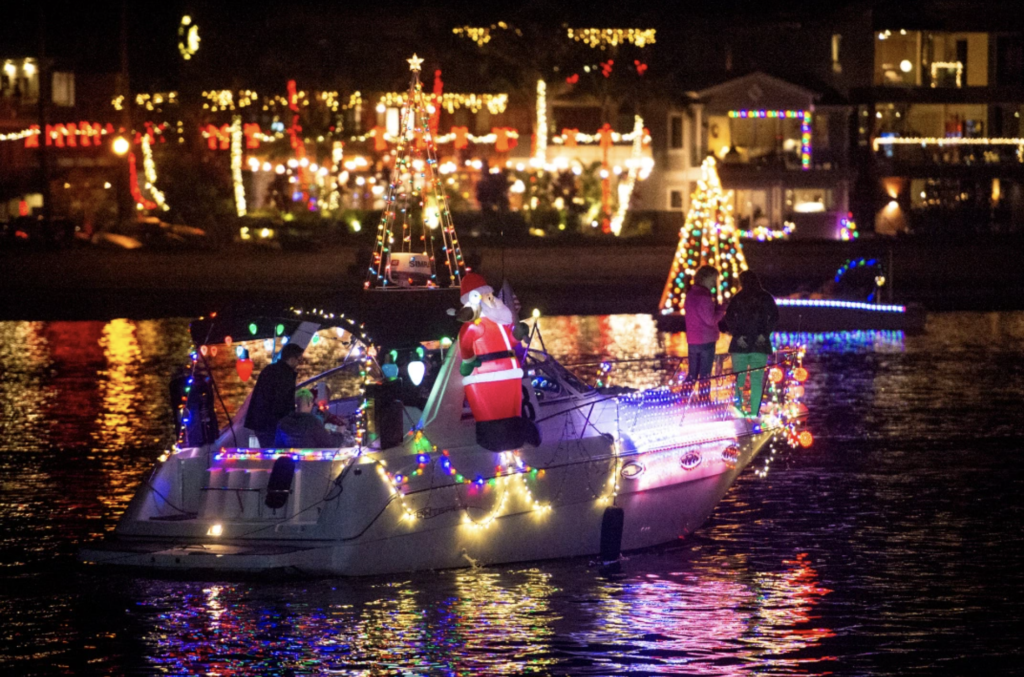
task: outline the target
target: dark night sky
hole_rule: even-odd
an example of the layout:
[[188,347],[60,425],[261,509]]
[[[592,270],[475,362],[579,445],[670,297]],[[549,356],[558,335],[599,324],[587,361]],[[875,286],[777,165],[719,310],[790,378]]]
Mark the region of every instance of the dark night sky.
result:
[[[176,50],[178,20],[187,12],[196,18],[203,40],[200,56],[193,66],[193,74],[207,86],[264,86],[298,72],[313,80],[312,86],[361,77],[372,79],[389,46],[397,59],[410,50],[452,58],[451,45],[439,44],[430,35],[450,37],[450,27],[461,24],[486,24],[502,19],[519,24],[532,22],[556,28],[563,22],[581,26],[655,26],[668,38],[673,29],[697,19],[749,20],[821,8],[824,2],[765,0],[754,5],[736,0],[717,0],[713,3],[663,2],[627,3],[604,0],[533,0],[529,2],[461,2],[433,3],[409,0],[375,0],[371,2],[304,0],[290,2],[255,0],[246,3],[173,0],[163,3],[128,1],[130,60],[133,89],[158,89],[170,87],[179,80],[181,63]],[[0,26],[0,58],[37,54],[40,24],[45,22],[47,53],[78,72],[113,72],[119,69],[118,41],[121,3],[117,0],[101,0],[90,2],[17,2],[5,9]]]

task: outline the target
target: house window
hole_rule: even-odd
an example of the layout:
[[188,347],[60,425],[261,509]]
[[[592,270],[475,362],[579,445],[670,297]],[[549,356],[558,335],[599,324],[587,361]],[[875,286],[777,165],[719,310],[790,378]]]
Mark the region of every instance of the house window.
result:
[[392,136],[398,136],[400,133],[399,127],[400,121],[400,109],[398,108],[390,107],[386,109],[385,116],[385,128],[387,133]]
[[826,188],[815,188],[811,189],[785,189],[785,211],[787,215],[794,213],[810,213],[831,211],[833,207],[833,190]]
[[683,210],[683,192],[679,190],[670,190],[670,209],[677,210]]
[[921,69],[922,35],[920,31],[910,31],[900,29],[879,31],[876,35],[875,44],[875,72],[874,81],[876,85],[889,86],[920,86],[922,79]]
[[833,34],[831,40],[831,46],[832,68],[835,73],[842,73],[842,68],[840,62],[840,49],[842,37],[841,34]]
[[52,76],[52,100],[55,105],[65,107],[73,107],[75,104],[74,74],[69,72],[54,72]]
[[669,144],[671,149],[683,149],[683,117],[680,115],[672,115],[670,119],[670,135]]

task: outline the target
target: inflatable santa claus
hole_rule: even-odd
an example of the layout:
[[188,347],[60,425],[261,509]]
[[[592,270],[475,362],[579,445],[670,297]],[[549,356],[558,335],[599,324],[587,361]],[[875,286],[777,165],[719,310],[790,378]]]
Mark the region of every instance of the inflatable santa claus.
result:
[[522,382],[524,373],[514,351],[528,331],[525,323],[518,323],[513,313],[494,293],[483,277],[475,273],[469,273],[463,277],[460,289],[463,309],[459,317],[465,320],[459,334],[459,348],[462,359],[460,370],[467,399],[476,422],[477,441],[483,447],[493,451],[505,451],[519,448],[528,443],[535,446],[540,442],[538,432],[532,421],[522,417]]

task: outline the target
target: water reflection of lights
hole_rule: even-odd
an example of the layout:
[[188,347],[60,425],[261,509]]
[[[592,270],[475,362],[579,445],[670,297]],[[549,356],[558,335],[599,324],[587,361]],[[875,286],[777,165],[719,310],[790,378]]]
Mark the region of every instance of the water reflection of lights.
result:
[[775,348],[806,346],[809,352],[820,354],[827,353],[876,352],[886,353],[902,352],[904,348],[904,331],[862,330],[852,331],[813,333],[776,333],[771,337]]
[[660,575],[637,573],[615,580],[578,570],[470,570],[389,582],[338,582],[256,588],[241,586],[151,582],[142,602],[144,623],[153,625],[146,635],[151,662],[166,674],[216,674],[257,675],[304,670],[312,674],[563,674],[571,669],[590,674],[640,670],[658,674],[822,674],[829,658],[821,655],[820,643],[834,634],[822,626],[813,609],[828,591],[821,587],[807,554],[785,562],[781,571],[751,575],[742,561],[724,561],[713,555],[685,570]]
[[760,591],[762,602],[758,606],[750,644],[761,649],[769,656],[768,663],[775,668],[799,668],[805,661],[799,658],[775,658],[787,654],[796,654],[826,638],[833,637],[835,633],[829,629],[813,626],[816,619],[811,613],[819,598],[832,592],[819,585],[817,574],[806,553],[800,553],[793,559],[784,563],[788,568],[780,573],[764,574],[758,577],[756,584]]
[[[602,585],[591,605],[592,627],[571,634],[581,651],[573,655],[585,656],[591,652],[584,650],[599,644],[608,647],[603,666],[665,674],[734,675],[799,672],[803,674],[823,674],[828,657],[815,656],[810,650],[835,633],[816,625],[812,611],[819,598],[831,591],[818,586],[817,575],[805,553],[793,560],[785,562],[785,571],[760,574],[749,584],[742,573],[727,573],[709,568],[717,563],[708,561],[708,570],[654,574]],[[818,663],[822,673],[813,669]]]
[[135,332],[135,324],[129,320],[115,319],[104,326],[100,344],[107,362],[107,369],[100,373],[103,402],[97,421],[98,442],[105,447],[124,447],[133,436],[135,400],[146,395],[138,391],[139,361],[141,354]]
[[456,576],[457,601],[454,610],[460,624],[472,630],[465,635],[456,667],[471,674],[521,674],[525,671],[544,672],[555,663],[549,652],[548,642],[554,637],[553,623],[559,618],[550,608],[550,599],[558,591],[552,584],[551,575],[537,569],[504,573],[485,571],[471,571]]
[[18,322],[14,323],[0,323],[0,429],[5,431],[5,446],[12,448],[26,447],[33,448],[44,448],[47,443],[45,414],[47,403],[52,400],[52,392],[45,385],[45,373],[51,363],[49,343],[44,334],[45,324],[36,322]]

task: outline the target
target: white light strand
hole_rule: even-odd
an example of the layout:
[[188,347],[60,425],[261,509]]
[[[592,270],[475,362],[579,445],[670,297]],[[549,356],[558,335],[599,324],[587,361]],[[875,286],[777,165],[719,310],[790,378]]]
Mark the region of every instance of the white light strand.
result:
[[[575,135],[575,140],[577,144],[594,144],[600,142],[601,138],[600,134],[588,134],[577,132]],[[612,131],[611,138],[613,143],[632,143],[634,139],[634,132],[623,134]],[[551,137],[550,142],[559,145],[565,145],[567,138],[565,134],[562,134]],[[650,143],[651,139],[650,135],[642,133],[644,145]]]
[[242,172],[242,158],[243,134],[241,116],[233,116],[231,128],[231,164],[236,210],[239,217],[246,216],[247,209]]
[[631,28],[627,29],[613,28],[568,28],[568,38],[578,42],[582,42],[590,47],[604,49],[608,46],[617,46],[621,44],[631,43],[640,48],[656,43],[656,29],[649,29]]
[[536,146],[533,160],[536,165],[543,166],[546,161],[546,153],[548,142],[547,115],[546,90],[546,82],[542,79],[537,81],[536,122]]
[[148,134],[142,134],[141,141],[144,173],[146,180],[145,186],[160,209],[164,211],[170,210],[166,203],[164,194],[156,187],[157,175],[153,154]]
[[640,162],[642,150],[643,132],[643,119],[637,114],[634,121],[632,155],[625,181],[620,182],[618,186],[618,203],[616,211],[610,222],[611,231],[616,236],[620,235],[626,214],[628,210],[640,168]]
[[878,137],[873,140],[873,147],[876,152],[882,145],[919,145],[923,147],[928,146],[982,145],[997,145],[1024,146],[1024,138],[1015,137],[1011,138],[991,138],[983,137],[975,138],[953,137],[948,138],[932,137]]

